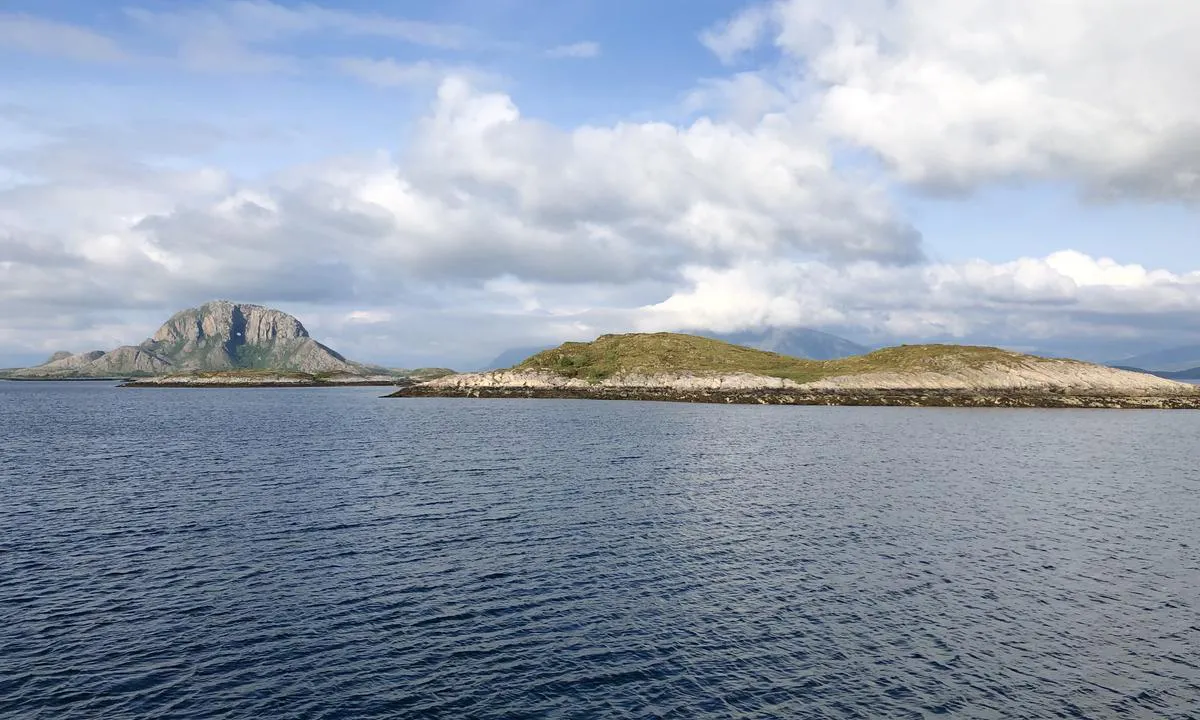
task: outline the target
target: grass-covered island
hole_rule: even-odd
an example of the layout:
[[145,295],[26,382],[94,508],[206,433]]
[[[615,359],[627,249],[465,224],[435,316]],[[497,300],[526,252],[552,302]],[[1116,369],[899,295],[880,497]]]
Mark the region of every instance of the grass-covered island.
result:
[[889,348],[863,355],[827,361],[799,359],[684,333],[605,335],[590,343],[572,342],[538,354],[508,370],[448,376],[401,389],[387,397],[566,398],[814,405],[872,405],[982,407],[1160,408],[1200,408],[1200,388],[1146,374],[1125,371],[1074,360],[1041,358],[993,348],[951,345],[917,345]]

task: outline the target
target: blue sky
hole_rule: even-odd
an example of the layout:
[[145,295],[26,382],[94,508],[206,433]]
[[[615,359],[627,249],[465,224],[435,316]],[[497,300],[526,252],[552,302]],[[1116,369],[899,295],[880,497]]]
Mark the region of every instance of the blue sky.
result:
[[995,7],[983,2],[736,0],[367,2],[13,0],[0,8],[0,273],[0,308],[13,320],[0,326],[0,365],[25,362],[50,350],[138,342],[170,310],[221,295],[291,309],[347,354],[395,364],[471,362],[506,346],[577,339],[608,330],[812,326],[871,342],[941,339],[1109,352],[1199,340],[1200,162],[1194,150],[1200,119],[1188,30],[1200,30],[1200,18],[1188,3],[1162,0],[1158,15],[1127,31],[1138,12],[1126,0]]

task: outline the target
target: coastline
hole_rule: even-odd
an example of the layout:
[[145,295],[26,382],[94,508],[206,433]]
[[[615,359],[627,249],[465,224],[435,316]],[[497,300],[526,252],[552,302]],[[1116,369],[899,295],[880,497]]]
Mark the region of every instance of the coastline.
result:
[[25,382],[115,382],[120,383],[129,381],[130,379],[126,377],[0,377],[0,381]]
[[359,387],[393,387],[402,388],[415,382],[404,378],[316,379],[312,377],[260,376],[215,375],[209,376],[145,378],[129,380],[120,383],[117,387],[138,389],[177,388],[211,389],[228,388],[314,388]]
[[775,405],[976,408],[1081,409],[1143,409],[1174,410],[1200,409],[1200,395],[1118,395],[1082,394],[1027,390],[864,389],[828,389],[814,390],[765,388],[753,389],[683,389],[664,387],[627,387],[600,385],[590,387],[440,386],[424,384],[404,388],[383,397],[391,398],[557,399],[650,401],[712,404],[756,404]]
[[241,379],[225,377],[176,379],[113,377],[0,377],[0,381],[28,383],[111,383],[120,388],[302,388],[353,387],[388,387],[401,388],[412,385],[415,381],[402,378],[347,380],[314,380],[310,378],[289,378]]
[[120,388],[150,389],[169,389],[173,388],[208,389],[250,388],[326,388],[349,387],[403,387],[403,383],[376,381],[348,382],[315,382],[311,381],[293,382],[280,381],[276,382],[265,381],[239,383],[235,382],[219,383],[200,383],[178,382],[150,383],[122,383],[116,386]]

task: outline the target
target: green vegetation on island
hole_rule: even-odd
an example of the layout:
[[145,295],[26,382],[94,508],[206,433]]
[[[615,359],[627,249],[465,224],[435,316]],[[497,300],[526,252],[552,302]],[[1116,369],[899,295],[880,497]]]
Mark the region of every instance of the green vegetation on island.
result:
[[731,344],[706,337],[673,333],[605,335],[590,343],[572,342],[537,354],[508,370],[455,375],[397,390],[390,397],[547,398],[806,405],[870,405],[959,407],[1200,408],[1200,392],[1194,386],[1074,360],[1036,357],[990,347],[935,344],[892,347],[860,355],[829,360],[808,360]]
[[996,348],[952,345],[916,345],[888,348],[863,355],[823,361],[802,359],[737,345],[701,336],[664,332],[648,334],[619,334],[605,335],[592,342],[569,342],[533,356],[513,368],[518,371],[546,371],[565,377],[596,381],[623,375],[651,375],[663,373],[724,374],[741,373],[792,380],[799,383],[814,382],[825,378],[871,373],[936,371],[984,365],[1017,364],[1030,357]]

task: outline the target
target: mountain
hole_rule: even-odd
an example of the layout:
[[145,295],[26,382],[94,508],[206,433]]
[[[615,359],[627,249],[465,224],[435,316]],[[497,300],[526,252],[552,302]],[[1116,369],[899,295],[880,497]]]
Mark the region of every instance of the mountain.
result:
[[1200,389],[1161,378],[1073,360],[1042,358],[989,347],[950,345],[918,345],[887,348],[863,355],[824,361],[801,359],[731,344],[706,337],[674,333],[605,335],[589,343],[571,342],[533,356],[511,370],[450,376],[400,390],[392,396],[505,397],[551,397],[831,405],[935,405],[997,407],[1200,407]]
[[794,357],[818,360],[827,360],[869,353],[869,348],[833,334],[806,328],[768,328],[763,330],[728,333],[719,333],[700,331],[693,334],[720,340],[725,342]]
[[538,346],[511,348],[503,351],[489,362],[482,367],[482,371],[508,368],[519,364],[528,358],[538,353],[554,347],[546,344],[546,346]]
[[1111,366],[1119,369],[1148,374],[1163,378],[1188,382],[1200,381],[1200,367],[1196,367],[1173,371],[1163,370],[1147,370],[1140,368],[1124,366]]
[[326,374],[364,374],[365,369],[311,338],[301,322],[287,313],[257,305],[216,301],[176,313],[150,338],[135,346],[123,346],[111,351],[93,351],[77,354],[58,352],[42,365],[13,372],[10,377],[29,379],[150,376],[189,372],[210,372],[236,370],[274,370]]
[[1187,345],[1141,354],[1116,361],[1107,364],[1114,366],[1129,367],[1153,371],[1173,372],[1189,370],[1200,366],[1200,345]]

